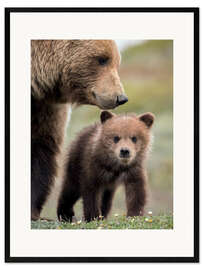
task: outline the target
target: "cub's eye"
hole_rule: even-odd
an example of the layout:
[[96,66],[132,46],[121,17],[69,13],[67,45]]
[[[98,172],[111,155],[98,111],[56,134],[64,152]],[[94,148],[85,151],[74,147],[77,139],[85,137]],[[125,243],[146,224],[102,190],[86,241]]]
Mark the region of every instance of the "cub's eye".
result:
[[98,62],[101,66],[102,65],[108,64],[107,63],[109,59],[108,57],[100,57],[98,58]]
[[138,142],[137,141],[137,137],[134,136],[131,138],[134,143]]
[[120,137],[116,136],[115,136],[113,140],[114,140],[114,143],[118,143],[120,139]]

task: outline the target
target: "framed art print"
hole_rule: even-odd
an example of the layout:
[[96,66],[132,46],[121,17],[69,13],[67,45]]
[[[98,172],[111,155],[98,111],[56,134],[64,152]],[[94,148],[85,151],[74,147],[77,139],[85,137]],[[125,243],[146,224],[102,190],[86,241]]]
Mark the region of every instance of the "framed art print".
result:
[[5,8],[5,115],[6,145],[5,204],[5,262],[199,262],[199,12],[198,8]]

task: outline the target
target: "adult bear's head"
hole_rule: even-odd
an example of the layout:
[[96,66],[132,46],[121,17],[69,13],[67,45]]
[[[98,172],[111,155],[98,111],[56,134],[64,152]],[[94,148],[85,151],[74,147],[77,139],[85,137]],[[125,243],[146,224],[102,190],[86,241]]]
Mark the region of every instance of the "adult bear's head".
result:
[[38,41],[32,41],[32,94],[36,97],[41,98],[47,97],[47,100],[51,100],[55,102],[65,103],[68,102],[78,104],[90,104],[95,105],[103,109],[112,109],[119,105],[123,104],[129,100],[126,97],[118,74],[118,70],[120,63],[120,55],[117,47],[114,41],[110,40],[64,40]]

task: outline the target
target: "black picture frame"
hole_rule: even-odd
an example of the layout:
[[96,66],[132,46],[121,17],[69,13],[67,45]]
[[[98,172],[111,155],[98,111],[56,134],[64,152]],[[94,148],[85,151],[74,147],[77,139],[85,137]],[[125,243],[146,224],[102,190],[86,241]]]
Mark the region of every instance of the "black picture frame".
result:
[[[100,262],[104,263],[121,262],[175,262],[199,262],[199,8],[161,8],[163,7],[155,8],[22,8],[10,7],[5,9],[5,262],[75,262],[79,263],[86,262]],[[131,12],[158,12],[193,13],[194,15],[194,180],[195,178],[194,185],[194,257],[12,257],[10,254],[10,13],[25,12],[23,13],[40,12],[95,12],[93,13],[114,12],[124,13]]]

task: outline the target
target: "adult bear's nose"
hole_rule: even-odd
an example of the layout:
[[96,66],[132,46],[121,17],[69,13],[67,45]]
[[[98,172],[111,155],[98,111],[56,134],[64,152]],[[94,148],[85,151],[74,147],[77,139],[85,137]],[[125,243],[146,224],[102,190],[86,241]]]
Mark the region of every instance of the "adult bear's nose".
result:
[[118,97],[117,95],[116,105],[118,106],[123,104],[127,102],[128,100],[127,96],[123,95],[119,95]]

